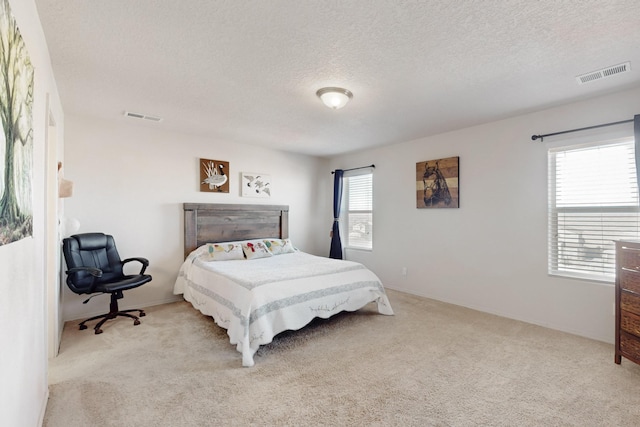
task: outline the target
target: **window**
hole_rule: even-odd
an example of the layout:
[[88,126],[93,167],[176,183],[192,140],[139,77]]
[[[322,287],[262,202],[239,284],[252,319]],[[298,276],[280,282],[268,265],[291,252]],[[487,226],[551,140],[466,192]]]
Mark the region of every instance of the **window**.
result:
[[549,153],[549,274],[613,282],[615,274],[615,240],[626,238],[640,238],[638,195],[638,188],[636,176],[634,139],[630,138],[611,142],[553,149]]
[[346,246],[344,247],[371,250],[372,248],[372,173],[365,174],[345,176],[344,181],[345,197],[344,204],[346,231]]

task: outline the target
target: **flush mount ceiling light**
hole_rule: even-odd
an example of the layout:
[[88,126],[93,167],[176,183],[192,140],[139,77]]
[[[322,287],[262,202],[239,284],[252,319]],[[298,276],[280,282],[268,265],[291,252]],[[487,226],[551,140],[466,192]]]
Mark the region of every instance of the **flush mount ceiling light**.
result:
[[334,109],[339,109],[343,107],[347,104],[349,100],[353,98],[353,94],[348,90],[343,88],[333,87],[325,87],[327,88],[322,88],[317,91],[316,94],[322,101],[327,107]]

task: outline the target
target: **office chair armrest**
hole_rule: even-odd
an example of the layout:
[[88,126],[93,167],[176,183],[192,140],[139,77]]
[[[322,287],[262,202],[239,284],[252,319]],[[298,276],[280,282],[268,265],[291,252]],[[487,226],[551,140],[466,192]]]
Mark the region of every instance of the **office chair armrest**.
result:
[[84,271],[88,272],[88,273],[97,278],[102,277],[102,270],[98,269],[99,268],[85,267],[75,267],[70,269],[65,273],[69,274]]
[[140,262],[143,265],[139,274],[144,274],[144,273],[146,269],[149,265],[149,261],[145,258],[139,257],[135,257],[131,258],[128,258],[122,261],[122,265],[123,265],[129,262],[134,261]]
[[90,267],[75,267],[70,269],[65,273],[69,275],[80,272],[88,272],[92,276],[93,276],[91,284],[87,292],[85,293],[93,293],[97,283],[95,279],[102,277],[103,273],[101,269]]

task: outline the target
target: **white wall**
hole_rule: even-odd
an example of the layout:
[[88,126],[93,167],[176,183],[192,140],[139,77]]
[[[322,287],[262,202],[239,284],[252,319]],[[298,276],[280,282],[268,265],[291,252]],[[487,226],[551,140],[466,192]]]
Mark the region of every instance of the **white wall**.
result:
[[[361,261],[374,270],[388,287],[609,342],[613,342],[613,285],[547,276],[547,147],[597,135],[632,133],[631,126],[532,142],[531,135],[632,118],[640,109],[640,88],[625,92],[422,139],[337,157],[331,161],[171,132],[137,124],[127,119],[105,121],[67,114],[65,125],[65,176],[75,182],[74,196],[66,201],[66,216],[80,219],[80,232],[101,231],[114,234],[121,256],[145,256],[150,259],[153,282],[126,294],[121,307],[146,306],[173,300],[172,287],[182,259],[182,202],[290,204],[291,236],[301,249],[324,256],[328,253],[331,206],[332,169],[356,167],[374,163],[374,252],[348,251],[348,258]],[[415,208],[415,162],[460,155],[460,208],[431,210]],[[229,195],[198,192],[198,161],[199,157],[230,161],[232,182]],[[275,190],[272,199],[251,199],[239,197],[238,177],[241,171],[270,173]],[[96,297],[87,305],[80,304],[84,298],[65,289],[64,319],[78,319],[104,311],[109,296]],[[407,267],[407,277],[401,276],[402,267]]]
[[[133,119],[123,118],[106,121],[67,114],[65,125],[65,176],[74,182],[74,196],[66,200],[65,213],[67,217],[77,218],[80,223],[79,233],[97,231],[113,234],[121,258],[143,256],[150,260],[149,272],[153,277],[153,281],[139,288],[128,291],[120,302],[120,308],[141,307],[177,300],[172,291],[178,270],[183,260],[183,215],[182,206],[183,202],[285,204],[290,206],[290,236],[296,245],[306,252],[321,254],[328,253],[328,234],[319,230],[329,230],[330,223],[322,223],[323,216],[317,213],[327,208],[324,185],[317,180],[318,173],[329,175],[328,160],[205,138],[163,131],[162,124],[143,126]],[[230,162],[230,192],[226,194],[199,192],[199,157]],[[98,296],[83,306],[86,296],[76,295],[65,288],[64,319],[77,319],[107,311],[109,295]],[[240,198],[239,172],[255,172],[269,174],[272,180],[272,198]]]
[[[34,145],[33,182],[33,237],[0,247],[0,294],[0,340],[2,347],[0,354],[0,426],[33,426],[41,424],[47,402],[47,335],[45,273],[45,180],[45,133],[49,114],[47,108],[47,93],[50,97],[50,108],[58,123],[63,122],[62,111],[51,66],[47,47],[34,1],[9,1],[35,71],[33,115]],[[62,126],[57,126],[58,140],[62,143]]]
[[[547,276],[547,150],[549,145],[578,140],[595,134],[620,133],[633,134],[632,124],[600,131],[546,139],[542,142],[533,142],[530,136],[628,119],[640,113],[640,88],[616,94],[435,136],[338,157],[331,160],[331,168],[350,168],[374,163],[374,248],[372,252],[348,251],[347,257],[364,263],[377,273],[387,287],[609,342],[614,342],[614,285]],[[415,168],[417,162],[452,156],[460,156],[460,209],[416,209]],[[409,269],[406,278],[401,275],[402,267]]]

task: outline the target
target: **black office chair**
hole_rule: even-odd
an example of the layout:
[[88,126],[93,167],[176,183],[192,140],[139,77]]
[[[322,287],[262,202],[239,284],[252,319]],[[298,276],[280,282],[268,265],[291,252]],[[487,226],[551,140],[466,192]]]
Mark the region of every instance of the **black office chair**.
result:
[[[141,309],[119,310],[117,300],[123,298],[123,291],[138,287],[152,280],[151,276],[144,273],[149,264],[148,260],[144,258],[129,258],[121,261],[112,236],[101,233],[87,233],[74,235],[63,240],[63,252],[68,268],[67,275],[67,284],[72,291],[78,294],[111,293],[110,311],[105,314],[89,318],[79,324],[81,330],[86,329],[85,323],[97,319],[103,319],[94,326],[95,334],[103,333],[101,327],[107,320],[122,316],[134,319],[134,325],[140,324],[139,317],[128,313],[138,311],[141,318],[146,315]],[[131,261],[136,261],[142,264],[141,272],[136,275],[123,275],[123,265]],[[82,302],[85,304],[97,294]]]

